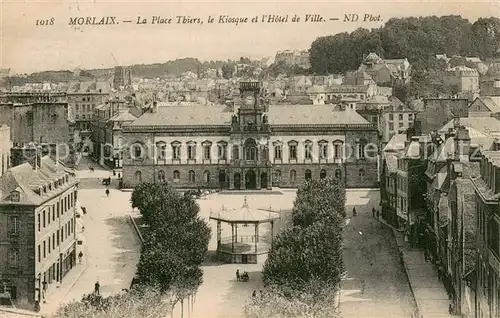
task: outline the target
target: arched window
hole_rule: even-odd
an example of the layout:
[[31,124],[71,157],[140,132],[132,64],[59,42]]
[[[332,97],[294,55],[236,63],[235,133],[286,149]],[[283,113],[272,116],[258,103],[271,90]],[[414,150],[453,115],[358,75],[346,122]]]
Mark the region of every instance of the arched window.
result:
[[205,172],[204,170],[204,176],[203,174],[204,179],[204,183],[208,184],[209,182],[210,184],[210,173],[207,169]]
[[189,182],[191,183],[195,183],[196,179],[195,181],[195,172],[192,170],[190,170],[188,174],[189,174]]
[[164,142],[158,142],[156,145],[156,151],[157,159],[160,160],[166,160],[166,143]]
[[136,171],[134,177],[135,175],[135,181],[140,183],[141,181],[142,183],[142,175],[141,171]]
[[365,177],[365,170],[363,169],[359,169],[359,170],[358,174],[361,181],[364,181]]
[[322,169],[320,172],[320,179],[325,179],[327,175],[327,173],[325,169]]
[[276,182],[280,182],[281,180],[281,171],[279,170],[275,170],[275,178],[274,178]]
[[335,178],[339,180],[343,179],[342,178],[342,173],[340,169],[336,169],[335,172]]
[[132,159],[138,160],[136,159],[141,159],[143,154],[143,148],[141,144],[140,144],[137,143],[132,146],[133,150],[132,155]]
[[296,171],[292,169],[291,171],[290,169],[290,182],[295,183],[296,181]]
[[250,160],[252,161],[257,160],[257,145],[255,141],[255,140],[250,138],[250,139],[247,140],[244,145],[245,153],[245,160]]
[[298,144],[297,141],[293,140],[289,142],[288,143],[289,160],[297,160],[297,148]]
[[174,170],[176,171],[173,171],[173,181],[175,182],[179,182],[180,180],[180,172],[178,170]]
[[237,145],[233,145],[232,150],[232,159],[235,160],[239,160],[239,146]]
[[163,170],[159,170],[161,171],[158,171],[158,181],[161,182],[165,182],[165,172]]
[[306,182],[307,180],[311,180],[312,179],[312,175],[311,170],[307,169],[305,172],[305,178]]

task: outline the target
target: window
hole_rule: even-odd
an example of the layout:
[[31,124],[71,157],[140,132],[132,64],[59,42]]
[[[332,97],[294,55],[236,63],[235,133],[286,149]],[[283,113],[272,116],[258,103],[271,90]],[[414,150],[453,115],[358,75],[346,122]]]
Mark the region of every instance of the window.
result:
[[173,173],[173,178],[174,182],[179,182],[180,178],[180,172],[177,170],[176,169]]
[[319,158],[322,159],[327,159],[328,157],[328,143],[325,141],[320,141],[319,144]]
[[207,169],[207,171],[204,171],[203,177],[204,179],[204,183],[209,184],[210,182],[210,173]]
[[41,262],[41,247],[42,246],[38,245],[38,252],[37,254],[38,262]]
[[56,236],[57,242],[57,246],[61,245],[60,244],[60,231],[58,228]]
[[46,241],[44,241],[43,244],[43,257],[45,260],[46,256]]
[[55,205],[52,205],[51,209],[52,207],[52,213],[53,221],[55,221]]
[[389,119],[390,121],[394,120],[394,114],[390,113],[392,114],[389,114]]
[[342,147],[343,149],[343,142],[339,140],[338,140],[334,142],[334,156],[337,160],[338,159],[342,158],[343,154]]
[[413,114],[408,114],[408,119],[409,121],[413,121]]
[[17,267],[19,264],[19,252],[17,249],[13,248],[9,250],[9,262],[10,266],[15,267]]
[[404,124],[403,122],[399,122],[399,128],[403,128]]
[[487,242],[490,249],[495,255],[500,256],[500,231],[499,223],[494,219],[496,218],[491,218],[493,219],[488,220],[488,228],[487,232],[488,234],[488,238]]
[[233,160],[239,160],[239,146],[237,145],[233,145],[232,150],[232,156]]
[[136,171],[134,175],[135,179],[135,181],[139,183],[142,182],[142,175],[141,171]]
[[245,152],[245,160],[250,160],[252,161],[257,160],[257,145],[254,139],[249,139],[245,142],[244,146]]
[[365,141],[364,143],[363,141],[358,144],[358,158],[365,158]]
[[48,253],[50,256],[51,248],[51,238],[49,235],[48,240]]
[[141,145],[137,144],[133,145],[133,158],[131,159],[141,159],[142,157],[142,153],[143,149]]
[[320,179],[325,179],[327,175],[327,173],[325,169],[322,169],[320,172]]
[[289,149],[289,160],[297,160],[297,143],[296,141],[292,141],[288,143]]
[[43,228],[47,227],[46,226],[46,212],[44,209],[42,213],[43,217]]
[[274,147],[274,159],[277,160],[282,160],[282,144],[275,144]]
[[276,170],[275,173],[275,180],[276,182],[280,182],[281,180],[281,172],[280,170]]
[[394,123],[390,122],[389,123],[389,131],[394,131]]
[[166,144],[163,142],[158,142],[156,145],[157,155],[157,159],[160,160],[165,160],[166,158]]
[[163,170],[159,170],[161,171],[158,171],[158,178],[159,182],[165,182],[165,172]]
[[20,230],[19,224],[19,220],[17,216],[13,216],[11,217],[10,218],[10,233],[13,234],[18,234]]
[[399,121],[403,121],[404,117],[404,115],[403,114],[399,114]]
[[192,142],[191,142],[187,144],[187,152],[188,160],[195,160],[196,158],[196,143]]
[[305,178],[306,182],[307,180],[311,180],[312,179],[312,175],[311,170],[307,169],[305,172]]
[[192,170],[190,170],[189,173],[189,182],[191,183],[195,183],[196,179],[195,181],[195,172]]
[[296,171],[292,169],[291,171],[290,169],[290,182],[295,183],[296,181]]
[[56,243],[55,238],[55,233],[53,233],[52,236],[52,249],[55,249],[55,241]]
[[227,158],[227,144],[225,142],[221,142],[217,144],[218,150],[218,159],[221,160],[226,160]]
[[203,148],[203,159],[206,160],[210,160],[211,158],[211,143],[209,142],[205,142],[202,144]]
[[359,177],[361,181],[364,181],[365,177],[365,170],[363,169],[359,169],[358,174]]
[[336,169],[335,172],[335,178],[341,180],[342,178],[342,173],[340,169]]
[[305,159],[310,160],[312,159],[312,142],[307,140],[304,145],[304,153]]
[[181,148],[181,143],[179,142],[173,142],[171,146],[172,148],[172,159],[176,160],[180,160]]

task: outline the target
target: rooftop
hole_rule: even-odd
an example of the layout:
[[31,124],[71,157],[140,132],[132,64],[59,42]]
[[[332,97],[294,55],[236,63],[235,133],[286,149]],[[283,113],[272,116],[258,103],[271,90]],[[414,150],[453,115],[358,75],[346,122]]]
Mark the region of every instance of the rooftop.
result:
[[[25,163],[9,169],[5,174],[0,177],[0,204],[33,205],[39,205],[48,199],[54,196],[60,192],[68,188],[64,186],[58,187],[52,185],[55,182],[66,175],[70,178],[70,182],[76,182],[76,179],[72,177],[72,171],[61,164],[56,164],[50,157],[46,156],[41,159],[40,167],[35,170],[30,163]],[[20,195],[20,202],[12,202],[10,196],[13,190],[19,191]],[[49,187],[45,193],[36,191],[41,187],[50,185],[51,184],[51,191]]]

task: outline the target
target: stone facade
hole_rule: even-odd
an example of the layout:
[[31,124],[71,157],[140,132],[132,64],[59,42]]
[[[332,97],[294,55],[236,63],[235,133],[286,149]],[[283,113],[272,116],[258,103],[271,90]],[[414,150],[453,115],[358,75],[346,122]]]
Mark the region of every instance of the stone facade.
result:
[[213,106],[193,107],[187,106],[177,107],[173,106],[158,110],[153,106],[153,113],[146,113],[131,124],[123,127],[123,143],[125,147],[123,153],[123,182],[125,187],[132,187],[141,182],[169,182],[175,186],[183,188],[269,189],[273,186],[284,187],[298,187],[305,179],[332,176],[345,179],[347,187],[364,188],[377,187],[377,154],[378,136],[376,128],[355,112],[350,110],[334,110],[335,105],[322,105],[264,106],[259,99],[260,86],[251,82],[241,89],[241,100],[237,112]]
[[45,293],[56,287],[51,283],[60,282],[76,263],[76,193],[77,181],[75,176],[66,168],[45,157],[38,162],[26,163],[10,169],[1,177],[0,200],[0,298],[2,302],[13,303],[16,307],[32,310],[36,301],[41,302]]

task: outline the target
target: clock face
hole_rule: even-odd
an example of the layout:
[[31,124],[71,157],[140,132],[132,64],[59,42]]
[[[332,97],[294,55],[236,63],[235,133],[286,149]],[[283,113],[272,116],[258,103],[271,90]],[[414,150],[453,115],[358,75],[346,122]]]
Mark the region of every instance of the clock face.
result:
[[244,101],[245,105],[250,106],[254,105],[255,99],[253,96],[249,95],[245,97]]

